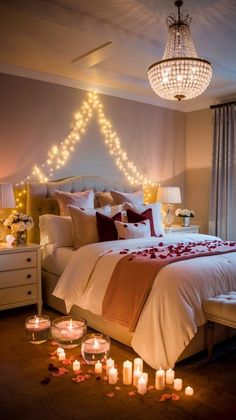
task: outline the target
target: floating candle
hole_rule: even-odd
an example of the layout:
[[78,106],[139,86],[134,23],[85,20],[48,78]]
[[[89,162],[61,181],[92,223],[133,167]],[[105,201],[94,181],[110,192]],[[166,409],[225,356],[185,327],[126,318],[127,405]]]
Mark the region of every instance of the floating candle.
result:
[[40,344],[46,342],[49,337],[51,322],[48,316],[46,315],[35,315],[27,318],[25,322],[25,329],[27,338],[29,339],[30,343],[35,344]]
[[53,340],[57,342],[61,347],[66,348],[73,348],[79,345],[82,337],[86,330],[86,321],[82,319],[78,320],[73,320],[70,316],[61,317],[56,319],[52,322],[52,336]]
[[82,341],[81,350],[82,355],[86,363],[95,365],[98,360],[101,361],[105,361],[109,353],[110,349],[110,340],[108,336],[101,334],[98,333],[94,334],[89,334],[84,337]]

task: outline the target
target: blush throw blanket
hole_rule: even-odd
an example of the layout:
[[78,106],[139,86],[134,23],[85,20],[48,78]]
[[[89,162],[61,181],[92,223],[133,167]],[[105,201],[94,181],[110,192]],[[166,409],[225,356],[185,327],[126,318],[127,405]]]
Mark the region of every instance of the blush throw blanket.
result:
[[104,317],[109,320],[129,328],[132,333],[135,330],[138,320],[151,289],[157,274],[162,267],[175,262],[200,257],[228,253],[236,251],[236,242],[222,241],[204,241],[193,243],[179,243],[176,245],[163,246],[161,242],[157,248],[153,246],[144,250],[130,253],[127,248],[119,252],[125,255],[117,263],[113,272],[103,300],[102,311]]

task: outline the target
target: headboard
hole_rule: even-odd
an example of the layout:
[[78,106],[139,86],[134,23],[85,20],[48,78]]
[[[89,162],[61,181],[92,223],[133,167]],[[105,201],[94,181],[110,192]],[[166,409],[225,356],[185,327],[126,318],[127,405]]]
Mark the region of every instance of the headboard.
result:
[[[104,192],[112,189],[125,192],[133,192],[142,189],[142,186],[125,185],[109,181],[99,176],[73,176],[65,179],[43,183],[37,182],[30,182],[27,186],[27,213],[33,217],[35,226],[28,233],[28,240],[35,243],[40,243],[39,222],[39,216],[45,214],[54,214],[59,215],[59,208],[56,200],[53,195],[55,189],[67,192],[75,192],[93,189],[96,192]],[[98,208],[98,203],[95,198],[94,206]]]

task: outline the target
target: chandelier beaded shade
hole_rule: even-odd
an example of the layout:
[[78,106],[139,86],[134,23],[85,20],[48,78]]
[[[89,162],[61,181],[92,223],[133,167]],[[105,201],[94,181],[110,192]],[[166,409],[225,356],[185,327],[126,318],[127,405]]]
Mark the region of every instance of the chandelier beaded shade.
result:
[[182,15],[180,11],[183,1],[177,0],[174,5],[178,8],[178,18],[171,14],[167,19],[168,31],[167,45],[162,60],[155,63],[148,68],[148,75],[151,86],[155,93],[161,97],[170,100],[184,100],[191,99],[198,96],[203,93],[208,86],[212,76],[212,67],[210,62],[204,59],[198,57],[191,36],[190,27],[191,19],[189,15]]

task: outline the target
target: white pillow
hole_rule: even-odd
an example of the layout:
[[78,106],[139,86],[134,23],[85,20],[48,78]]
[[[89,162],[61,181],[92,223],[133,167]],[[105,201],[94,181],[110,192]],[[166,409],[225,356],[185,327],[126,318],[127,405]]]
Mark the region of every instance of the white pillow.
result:
[[83,209],[73,206],[69,205],[68,208],[72,218],[73,223],[73,227],[74,243],[75,249],[87,244],[99,242],[99,238],[97,229],[96,212],[98,211],[103,214],[111,217],[113,216],[122,210],[122,206],[108,206],[102,207],[95,209]]
[[54,195],[58,203],[60,211],[60,215],[63,216],[70,216],[67,206],[71,205],[83,208],[94,208],[94,191],[90,190],[78,192],[70,193],[72,192],[65,192],[57,190],[54,190]]
[[143,212],[149,208],[153,209],[152,210],[152,212],[154,227],[155,233],[157,236],[160,235],[164,235],[164,230],[162,218],[161,208],[161,204],[162,203],[158,202],[151,204],[137,204],[126,202],[124,204],[124,210],[127,211],[127,209],[131,209],[139,214],[143,213]]
[[115,221],[116,228],[118,233],[118,238],[121,239],[145,238],[151,236],[150,223],[149,219],[138,223],[124,223],[117,221]]
[[47,244],[53,244],[54,248],[63,247],[70,247],[74,245],[73,230],[72,220],[70,216],[61,216],[49,214],[46,214],[39,217],[40,241],[40,245],[43,246]]
[[137,204],[141,204],[144,202],[144,198],[143,191],[139,191],[128,193],[111,190],[110,192],[113,199],[114,204],[117,205],[122,204],[125,202],[127,202]]

